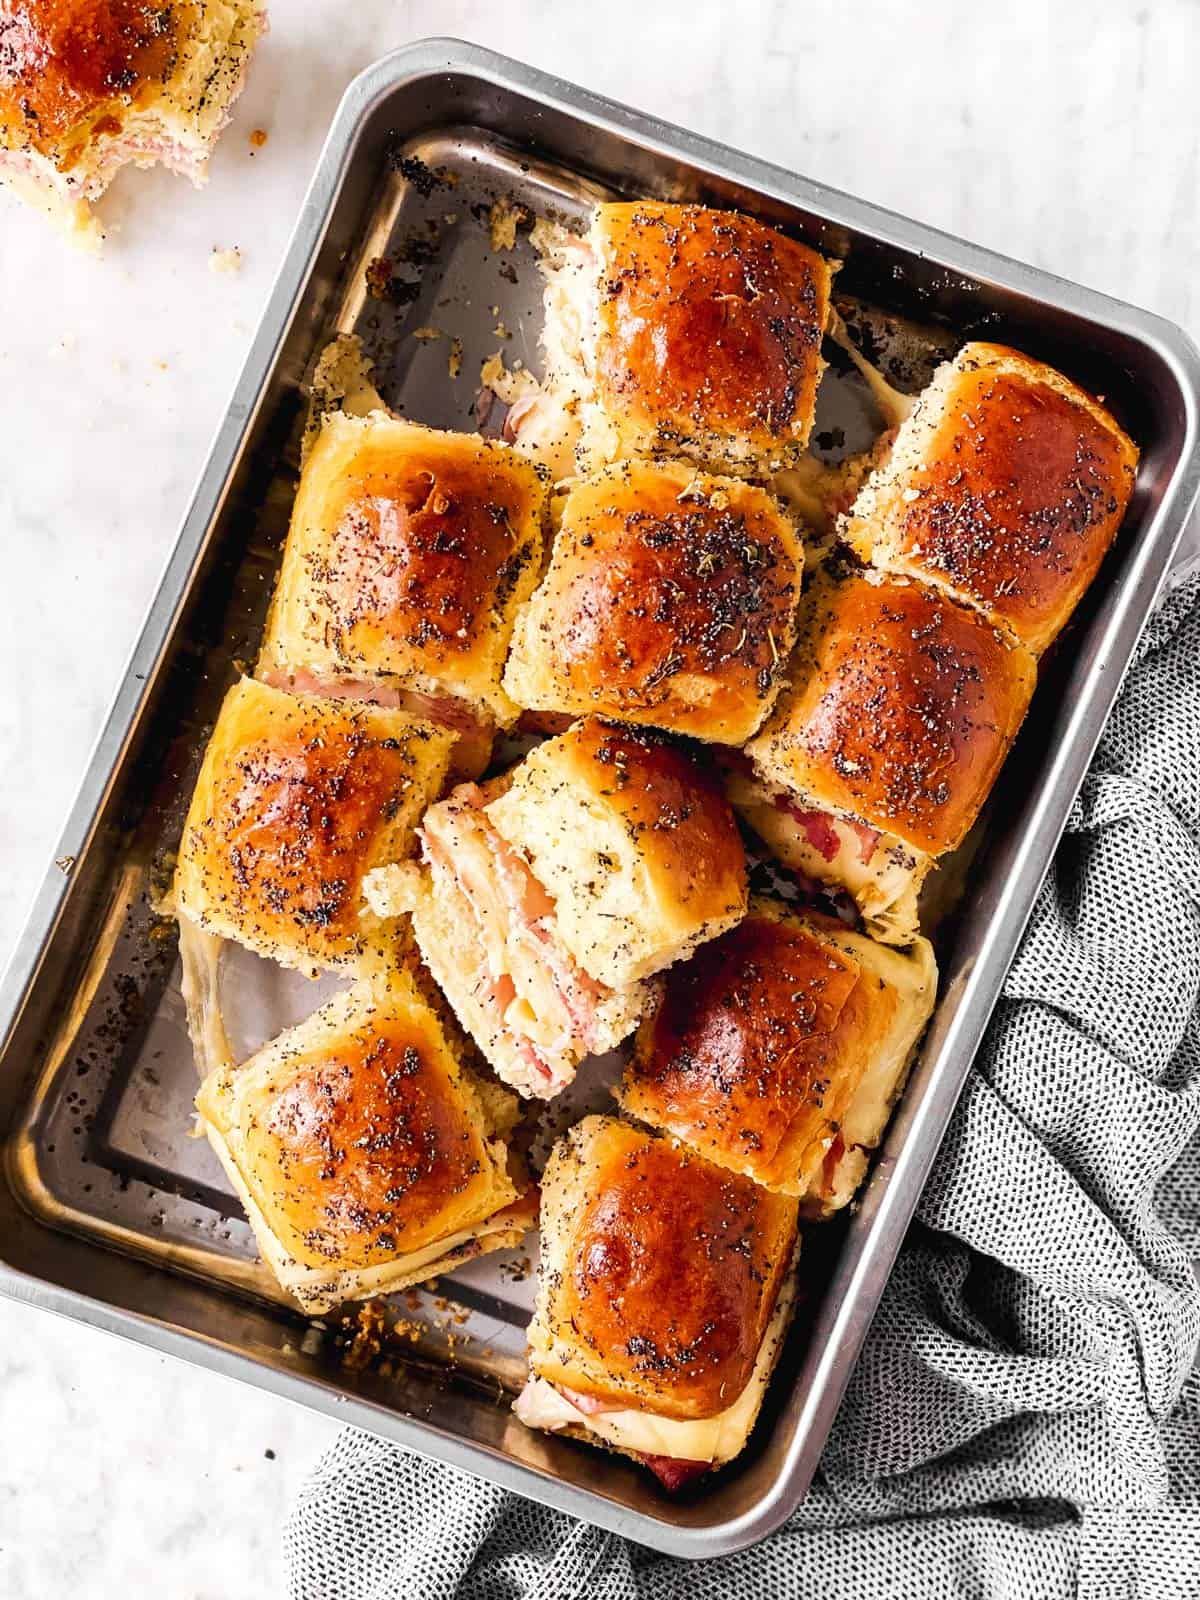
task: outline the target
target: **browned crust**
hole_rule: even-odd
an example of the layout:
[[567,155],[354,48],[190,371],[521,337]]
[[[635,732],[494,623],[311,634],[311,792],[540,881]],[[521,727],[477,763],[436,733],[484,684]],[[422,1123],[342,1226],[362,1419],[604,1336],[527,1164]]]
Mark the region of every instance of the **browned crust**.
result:
[[664,881],[676,885],[676,897],[693,918],[703,917],[708,906],[715,917],[746,900],[746,856],[735,818],[716,775],[692,762],[684,752],[656,733],[617,726],[596,717],[579,722],[555,744],[564,773],[583,783],[619,813],[644,862]]
[[108,111],[111,125],[97,131],[119,133],[121,117],[170,80],[176,64],[181,38],[194,26],[197,6],[166,1],[152,5],[140,0],[11,0],[0,13],[0,146],[15,149],[32,147],[44,154],[53,154],[62,136],[98,111]]
[[545,492],[532,466],[500,443],[437,431],[381,416],[361,421],[335,417],[326,426],[305,465],[263,654],[266,665],[309,666],[353,676],[392,675],[399,684],[436,682],[473,700],[496,696],[515,605],[530,593],[540,561]]
[[791,451],[807,444],[821,369],[820,346],[827,316],[831,269],[822,256],[771,228],[739,214],[700,207],[643,201],[601,207],[594,232],[601,246],[599,320],[596,353],[597,394],[602,405],[624,423],[652,430],[658,450],[685,449],[713,434],[740,437],[756,452]]
[[766,727],[747,748],[766,779],[804,793],[826,808],[860,818],[935,856],[959,845],[989,792],[1025,714],[1036,681],[1033,657],[978,615],[916,582],[851,577],[817,584],[793,663],[792,687],[784,693]]
[[989,613],[1037,654],[1058,634],[1092,581],[1121,523],[1134,486],[1138,449],[1100,404],[1052,370],[999,345],[967,345],[955,362],[956,373],[919,448],[920,462],[902,464],[885,492],[888,563],[936,582]]
[[659,1415],[686,1419],[716,1415],[733,1402],[749,1381],[790,1256],[795,1229],[795,1205],[668,1142],[614,1120],[605,1122],[596,1168],[588,1168],[589,1193],[568,1243],[569,1254],[551,1291],[552,1323],[569,1326],[572,1337],[603,1365],[606,1382],[595,1381],[571,1368],[539,1363],[539,1375],[609,1402],[640,1401]]
[[447,1206],[470,1210],[473,1191],[486,1200],[492,1180],[481,1127],[446,1074],[441,1058],[442,1047],[428,1018],[375,1015],[343,1037],[309,1049],[282,1069],[277,1083],[265,1085],[250,1125],[244,1129],[244,1175],[282,1245],[308,1266],[365,1269],[417,1249],[444,1233]]
[[800,1192],[820,1167],[826,1144],[836,1140],[841,1116],[894,1009],[895,997],[851,956],[820,937],[819,923],[752,914],[667,975],[660,1003],[642,1025],[620,1098],[628,1112],[679,1137],[707,1158],[746,1173],[759,1182]]
[[407,854],[418,813],[445,776],[452,735],[405,713],[360,703],[293,694],[244,679],[229,692],[210,741],[181,838],[176,879],[179,909],[214,930],[288,963],[353,964],[367,945],[360,885],[367,869]]
[[792,643],[803,562],[803,550],[790,520],[767,492],[732,480],[707,477],[688,465],[628,463],[576,484],[566,500],[549,573],[522,621],[514,661],[506,680],[513,697],[543,709],[594,713],[728,743],[741,743],[754,732],[774,699]]

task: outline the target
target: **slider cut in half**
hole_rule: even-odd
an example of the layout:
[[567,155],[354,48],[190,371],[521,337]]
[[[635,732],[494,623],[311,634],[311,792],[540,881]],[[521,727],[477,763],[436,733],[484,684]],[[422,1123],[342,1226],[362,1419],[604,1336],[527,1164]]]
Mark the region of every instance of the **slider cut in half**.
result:
[[500,686],[516,608],[531,595],[541,563],[545,492],[532,465],[502,443],[434,430],[375,411],[360,417],[336,410],[326,415],[306,458],[256,675],[278,686],[392,704],[450,727],[460,738],[455,760],[460,775],[478,775],[488,760],[493,725],[514,721],[518,712]]
[[891,943],[908,943],[917,933],[916,894],[934,858],[960,845],[992,787],[1025,714],[1035,684],[1036,666],[1028,652],[984,618],[925,585],[903,579],[833,574],[819,578],[805,600],[789,681],[764,729],[746,747],[759,781],[735,775],[730,794],[745,819],[785,863],[805,877],[849,891],[873,936]]
[[463,1024],[501,1078],[527,1095],[550,1098],[570,1081],[581,1058],[609,1050],[633,1031],[651,995],[644,981],[739,921],[747,905],[746,864],[738,829],[723,794],[680,751],[650,735],[590,720],[539,746],[504,778],[486,786],[463,785],[427,813],[422,826],[425,868],[413,900],[405,900],[404,873],[391,874],[399,899],[388,901],[388,874],[381,874],[380,910],[413,908],[413,928],[425,960]]
[[417,820],[443,786],[453,737],[445,730],[401,710],[285,692],[245,678],[227,693],[205,755],[180,842],[175,880],[175,908],[182,922],[294,968],[364,970],[395,941],[392,933],[369,909],[362,894],[365,874],[412,853]]
[[639,1030],[636,1048],[619,1097],[625,1112],[674,1136],[707,1159],[799,1200],[805,1214],[822,1216],[844,1206],[853,1197],[888,1118],[934,1004],[937,972],[930,944],[919,937],[907,953],[882,945],[818,913],[791,914],[777,901],[754,901],[747,919],[667,975],[660,999]]
[[545,379],[540,389],[519,400],[508,421],[517,442],[564,476],[574,444],[577,470],[586,472],[618,458],[651,455],[686,456],[713,470],[765,477],[803,455],[812,425],[833,268],[820,255],[775,230],[740,214],[697,206],[643,201],[599,206],[586,239],[540,225],[535,231],[546,278],[544,333]]
[[592,1116],[577,1125],[555,1146],[542,1181],[540,1270],[536,1308],[529,1335],[530,1380],[514,1406],[522,1422],[626,1453],[648,1466],[671,1490],[738,1455],[748,1440],[785,1333],[793,1297],[791,1268],[796,1242],[796,1202],[708,1162],[674,1143],[613,1118]]
[[221,1068],[203,1082],[196,1101],[202,1126],[244,1205],[264,1260],[306,1313],[318,1314],[343,1301],[403,1289],[487,1252],[517,1243],[536,1218],[535,1195],[503,1142],[515,1119],[515,1099],[462,1066],[454,1044],[403,968],[392,974],[386,987],[362,981],[271,1042],[242,1066]]
[[707,477],[686,463],[635,463],[617,465],[573,485],[565,500],[548,573],[520,617],[504,682],[510,696],[527,709],[599,714],[729,744],[743,744],[756,730],[774,702],[792,645],[803,564],[803,548],[793,522],[769,493],[734,479]]
[[894,573],[912,575],[979,609],[1038,656],[1060,631],[1092,581],[1126,511],[1137,470],[1138,450],[1101,404],[1050,367],[1001,346],[973,342],[940,368],[897,436],[886,461],[870,477],[857,498],[844,531],[849,542],[865,560]]
[[90,210],[122,165],[148,167],[160,163],[197,184],[204,180],[207,159],[242,87],[250,56],[266,22],[261,0],[154,0],[7,0],[0,8],[0,179],[87,244],[97,244],[100,236]]

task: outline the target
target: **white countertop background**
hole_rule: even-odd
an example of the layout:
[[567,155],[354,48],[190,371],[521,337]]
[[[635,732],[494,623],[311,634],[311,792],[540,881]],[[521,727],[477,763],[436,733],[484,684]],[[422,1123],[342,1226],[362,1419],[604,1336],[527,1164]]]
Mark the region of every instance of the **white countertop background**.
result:
[[[1200,206],[1200,8],[1188,0],[1010,0],[1003,6],[803,0],[605,0],[605,4],[372,0],[273,0],[273,25],[201,194],[165,174],[124,174],[101,212],[116,228],[98,262],[67,249],[41,219],[0,194],[0,539],[12,565],[0,588],[0,961],[6,959],[43,873],[246,351],[335,106],[350,77],[384,51],[427,34],[458,35],[490,46],[826,182],[1156,310],[1195,331],[1200,322],[1197,217]],[[9,1302],[0,1305],[0,1600],[82,1600],[147,1592],[162,1600],[263,1600],[284,1593],[278,1534],[291,1496],[336,1426],[277,1400]],[[210,250],[238,246],[244,257],[237,276],[211,273]],[[270,140],[252,155],[249,132],[260,126]]]

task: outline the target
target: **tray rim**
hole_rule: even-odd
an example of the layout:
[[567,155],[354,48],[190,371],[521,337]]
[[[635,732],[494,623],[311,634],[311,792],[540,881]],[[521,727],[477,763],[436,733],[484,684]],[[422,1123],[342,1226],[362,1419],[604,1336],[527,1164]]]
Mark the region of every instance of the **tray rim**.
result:
[[[803,177],[473,44],[437,37],[416,42],[379,58],[351,82],[338,106],[264,311],[66,822],[53,861],[82,856],[88,849],[127,740],[152,690],[162,656],[241,455],[364,125],[382,99],[407,85],[445,74],[471,77],[635,141],[656,155],[677,160],[906,250],[933,256],[953,271],[984,279],[1040,304],[1090,320],[1149,348],[1171,374],[1184,406],[1184,432],[1179,458],[1151,515],[1096,646],[1110,681],[1076,702],[1058,749],[1045,763],[1043,802],[1031,817],[991,917],[1004,925],[966,979],[963,999],[940,1046],[941,1061],[913,1118],[865,1248],[850,1273],[836,1273],[827,1298],[834,1308],[825,1347],[778,1475],[752,1507],[723,1522],[685,1527],[628,1507],[518,1461],[297,1373],[280,1370],[198,1332],[186,1331],[27,1274],[0,1261],[0,1293],[201,1365],[379,1433],[401,1444],[672,1555],[697,1558],[732,1552],[762,1539],[790,1516],[807,1491],[817,1459],[804,1471],[802,1447],[832,1422],[857,1352],[992,1009],[970,1006],[971,992],[998,991],[1130,657],[1162,585],[1200,484],[1200,352],[1182,328],[1157,315]],[[0,1056],[6,1053],[70,890],[70,874],[50,865],[0,983]]]

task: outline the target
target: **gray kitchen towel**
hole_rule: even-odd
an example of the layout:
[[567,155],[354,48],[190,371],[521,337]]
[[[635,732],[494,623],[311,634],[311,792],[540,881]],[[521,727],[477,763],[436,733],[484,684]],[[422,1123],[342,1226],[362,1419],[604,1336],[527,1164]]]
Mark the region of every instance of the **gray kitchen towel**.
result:
[[302,1492],[284,1534],[293,1600],[744,1600],[909,1600],[1176,1599],[1200,1595],[1200,1383],[1190,1376],[1200,1335],[1200,1295],[1191,1263],[1200,1245],[1200,576],[1172,590],[1152,620],[1081,794],[855,1372],[811,1493],[788,1526],[757,1548],[707,1563],[680,1564],[357,1432],[341,1435]]

